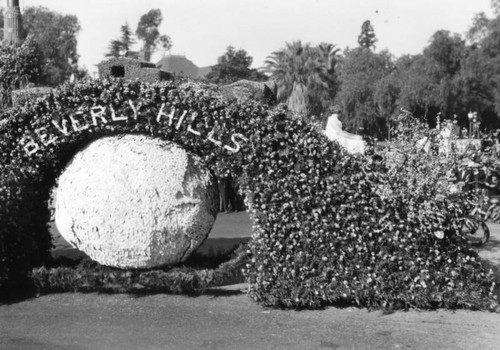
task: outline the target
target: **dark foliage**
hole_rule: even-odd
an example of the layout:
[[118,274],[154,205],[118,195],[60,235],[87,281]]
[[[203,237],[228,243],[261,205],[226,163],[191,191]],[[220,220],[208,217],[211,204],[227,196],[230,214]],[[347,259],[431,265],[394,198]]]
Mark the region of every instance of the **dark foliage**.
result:
[[267,76],[259,72],[255,69],[250,68],[253,60],[244,49],[237,50],[233,47],[229,45],[224,55],[218,58],[218,63],[211,67],[211,72],[205,77],[207,81],[218,84],[230,84],[239,80],[243,80],[244,79],[254,81],[262,81],[267,80]]
[[39,46],[42,54],[43,62],[39,81],[40,85],[56,86],[69,79],[72,73],[78,78],[86,73],[78,68],[77,36],[81,28],[77,17],[73,15],[64,15],[50,10],[44,7],[27,7],[23,12],[23,22],[24,30],[27,34],[32,36]]

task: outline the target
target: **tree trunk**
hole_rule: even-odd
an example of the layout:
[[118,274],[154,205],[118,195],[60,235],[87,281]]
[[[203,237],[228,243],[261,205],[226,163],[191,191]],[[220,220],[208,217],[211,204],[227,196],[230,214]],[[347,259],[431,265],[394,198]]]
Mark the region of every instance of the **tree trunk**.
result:
[[305,85],[301,83],[294,82],[291,95],[288,99],[287,106],[288,104],[289,109],[297,113],[303,114],[307,114],[308,99],[307,94],[307,89]]

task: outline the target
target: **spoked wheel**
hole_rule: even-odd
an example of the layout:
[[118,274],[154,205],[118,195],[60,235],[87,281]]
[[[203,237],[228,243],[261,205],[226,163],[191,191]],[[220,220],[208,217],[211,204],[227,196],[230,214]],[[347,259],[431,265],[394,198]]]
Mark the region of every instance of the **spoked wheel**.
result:
[[485,221],[478,217],[474,216],[468,216],[465,221],[463,227],[463,231],[470,243],[477,246],[481,246],[486,243],[489,239],[490,235],[490,231]]

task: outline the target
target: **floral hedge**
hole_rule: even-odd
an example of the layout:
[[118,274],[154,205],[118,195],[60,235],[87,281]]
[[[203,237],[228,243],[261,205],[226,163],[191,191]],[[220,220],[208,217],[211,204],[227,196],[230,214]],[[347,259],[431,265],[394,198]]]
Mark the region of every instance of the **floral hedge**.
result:
[[272,109],[259,103],[229,104],[211,87],[189,83],[164,82],[152,84],[105,80],[65,85],[31,106],[2,113],[0,119],[7,120],[0,129],[0,153],[3,160],[0,170],[0,287],[10,286],[29,274],[31,267],[40,265],[48,256],[50,238],[47,228],[49,190],[69,159],[83,146],[101,136],[125,133],[141,133],[171,141],[202,157],[207,167],[213,170],[225,167],[240,179],[254,225],[254,232],[247,252],[249,261],[243,272],[250,287],[250,297],[265,305],[300,308],[345,302],[376,308],[382,307],[405,308],[459,307],[481,309],[495,308],[493,294],[494,282],[455,225],[455,219],[465,211],[460,201],[440,195],[432,189],[432,183],[407,191],[386,171],[366,158],[350,156],[311,125],[280,107]]

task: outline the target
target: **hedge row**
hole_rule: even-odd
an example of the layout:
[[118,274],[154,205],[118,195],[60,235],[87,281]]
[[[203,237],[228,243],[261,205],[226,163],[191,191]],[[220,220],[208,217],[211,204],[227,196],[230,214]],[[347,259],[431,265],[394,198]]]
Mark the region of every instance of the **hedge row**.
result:
[[[41,224],[48,214],[46,203],[50,188],[68,160],[82,146],[101,136],[124,133],[141,133],[171,141],[200,156],[211,170],[227,167],[240,180],[254,224],[254,232],[247,252],[249,261],[243,272],[250,287],[250,297],[265,305],[300,308],[347,302],[369,307],[408,308],[460,307],[478,309],[494,308],[497,304],[493,297],[494,279],[487,273],[456,225],[456,220],[465,210],[460,200],[442,195],[432,182],[395,177],[367,158],[350,156],[311,125],[280,107],[273,109],[255,103],[229,104],[208,86],[170,82],[150,84],[117,80],[91,82],[65,85],[48,97],[25,110],[15,110],[1,133],[0,153],[6,160],[0,169],[0,196],[1,208],[0,256],[5,256],[0,267],[0,287],[29,271],[25,267],[35,264],[30,257],[47,253],[48,232]],[[112,107],[116,117],[127,117],[120,121],[103,123],[98,116],[94,124],[89,117],[98,110]],[[87,128],[62,134],[57,131],[70,123],[69,116],[86,119]],[[25,149],[29,137],[48,139],[56,134],[57,140],[45,146],[38,140],[39,151],[30,153]],[[235,153],[222,146],[233,146],[236,133],[242,149]],[[38,189],[37,198],[28,198],[32,187]],[[166,116],[172,108],[177,109],[172,122]],[[418,164],[410,162],[406,175],[411,176],[411,167]],[[184,111],[188,112],[185,121],[178,123]],[[42,126],[52,131],[40,136]],[[28,214],[37,221],[30,223],[25,219]],[[163,107],[166,115],[158,119]],[[31,202],[29,213],[23,208]],[[188,125],[199,133],[189,132]],[[21,246],[25,255],[19,255]]]
[[59,292],[93,292],[146,294],[157,293],[180,294],[201,294],[210,288],[224,285],[244,282],[241,270],[246,262],[245,245],[241,245],[232,255],[234,256],[229,260],[224,256],[218,257],[210,256],[214,260],[226,260],[216,267],[210,268],[202,268],[195,261],[195,266],[190,266],[189,261],[181,266],[170,268],[142,270],[124,270],[103,266],[85,259],[75,266],[62,266],[48,268],[44,266],[33,269],[32,277],[37,295]]

